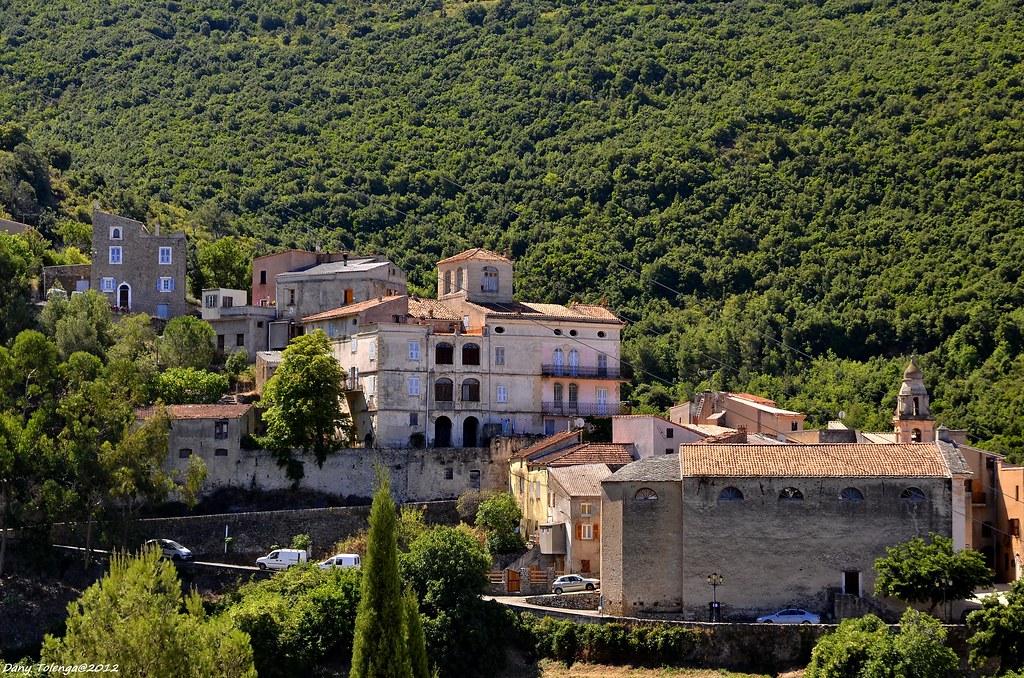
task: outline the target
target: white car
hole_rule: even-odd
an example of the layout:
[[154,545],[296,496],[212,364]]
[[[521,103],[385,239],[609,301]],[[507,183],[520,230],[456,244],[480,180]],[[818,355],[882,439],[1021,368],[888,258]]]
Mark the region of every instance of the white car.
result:
[[359,567],[361,564],[361,557],[357,554],[338,554],[321,562],[319,565],[321,569],[326,569],[334,567],[343,568]]
[[594,590],[600,587],[600,579],[585,578],[580,575],[570,574],[556,578],[552,585],[552,589],[553,593],[558,594],[571,591],[581,591],[585,590],[590,591]]
[[166,539],[153,539],[145,542],[145,548],[156,548],[160,549],[163,558],[175,561],[189,561],[193,560],[193,554],[189,549],[178,543],[172,540]]
[[795,608],[787,608],[770,615],[758,617],[756,621],[760,623],[799,624],[821,624],[819,616],[801,609]]
[[307,554],[305,550],[297,549],[275,549],[266,556],[257,559],[256,564],[261,570],[283,570],[295,565],[300,565],[307,562]]

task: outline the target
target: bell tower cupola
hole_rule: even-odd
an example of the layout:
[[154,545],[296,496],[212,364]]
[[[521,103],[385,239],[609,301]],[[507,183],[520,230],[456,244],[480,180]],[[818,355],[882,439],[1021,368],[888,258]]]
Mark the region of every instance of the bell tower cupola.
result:
[[935,421],[930,410],[929,396],[924,383],[924,375],[913,358],[904,372],[901,386],[899,391],[897,406],[893,421],[898,443],[923,442],[933,442],[935,435]]

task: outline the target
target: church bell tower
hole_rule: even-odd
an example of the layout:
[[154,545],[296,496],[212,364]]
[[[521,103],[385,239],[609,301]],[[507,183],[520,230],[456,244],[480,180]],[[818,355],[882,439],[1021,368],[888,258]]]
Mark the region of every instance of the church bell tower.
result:
[[930,410],[929,396],[923,380],[923,373],[912,358],[904,373],[898,397],[897,409],[893,418],[894,429],[897,435],[897,443],[932,442],[935,438],[935,421]]

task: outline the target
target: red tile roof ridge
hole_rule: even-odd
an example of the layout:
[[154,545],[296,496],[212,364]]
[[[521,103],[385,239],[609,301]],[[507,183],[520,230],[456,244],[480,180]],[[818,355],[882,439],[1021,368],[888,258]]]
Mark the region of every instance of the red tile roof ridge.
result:
[[469,249],[437,262],[438,265],[471,259],[475,259],[501,261],[509,263],[514,263],[511,259],[505,256],[484,248],[478,247]]
[[[235,418],[242,416],[254,407],[251,404],[215,403],[213,404],[178,404],[165,406],[170,416],[175,419]],[[136,409],[136,418],[147,419],[153,415],[154,405]]]
[[364,301],[350,304],[343,306],[324,312],[308,316],[302,318],[302,322],[310,322],[348,316],[374,307],[384,303],[403,299],[406,295],[400,295],[396,296],[390,296],[378,297]]

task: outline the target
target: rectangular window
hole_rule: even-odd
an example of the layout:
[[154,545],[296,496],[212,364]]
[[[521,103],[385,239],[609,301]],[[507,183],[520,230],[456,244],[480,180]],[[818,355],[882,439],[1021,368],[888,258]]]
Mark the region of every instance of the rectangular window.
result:
[[791,424],[791,431],[797,431],[798,429],[798,422],[796,421],[792,421]]
[[374,375],[369,377],[368,382],[368,394],[372,396],[376,394],[377,377]]
[[593,525],[589,524],[581,524],[581,534],[580,538],[584,540],[594,540]]
[[222,301],[222,307],[227,308],[229,308],[233,306],[233,298],[229,296],[226,296]]
[[420,378],[415,376],[410,376],[408,379],[408,396],[420,396]]
[[471,489],[479,490],[481,488],[480,471],[478,470],[470,470],[470,483]]
[[1020,536],[1020,523],[1019,519],[1013,518],[1014,519],[1009,519],[1008,530],[1011,536],[1018,537]]
[[344,289],[344,304],[347,305],[353,303],[354,296],[352,289]]
[[497,399],[496,397],[498,403],[508,403],[508,390],[507,386],[503,385],[498,385],[497,388]]
[[101,279],[101,290],[104,292],[113,292],[115,289],[115,279],[111,277],[105,277]]
[[205,308],[216,308],[217,306],[218,296],[215,294],[210,294],[204,296],[204,304]]
[[408,360],[420,360],[420,345],[419,341],[408,341]]
[[353,336],[351,340],[351,353],[356,353],[358,349],[358,341],[357,337]]
[[666,438],[670,439],[674,438],[674,430],[672,429],[667,429],[666,432]]
[[525,482],[523,477],[519,477],[518,480],[519,488],[519,492],[522,493],[524,492],[524,486]]
[[453,468],[447,466],[444,470],[444,479],[447,480],[452,480],[453,478]]
[[119,246],[111,246],[109,249],[109,264],[122,264],[122,248]]
[[228,439],[228,421],[224,420],[215,421],[215,439]]
[[165,303],[159,303],[156,307],[156,314],[158,318],[163,319],[169,319],[169,305]]
[[188,448],[183,448],[179,450],[179,458],[189,458],[192,454],[192,450]]
[[287,305],[294,306],[295,304],[296,293],[295,289],[287,289],[288,296],[288,300]]
[[218,350],[223,351],[225,347],[225,336],[222,334],[217,334],[217,346]]
[[264,269],[259,272],[259,284],[264,286],[267,282],[267,273]]
[[236,346],[241,347],[245,345],[245,337],[244,333],[236,333]]
[[548,507],[554,507],[555,505],[555,493],[549,490],[548,495]]
[[597,357],[598,376],[601,377],[607,376],[607,355],[605,354],[599,353]]
[[170,277],[159,277],[158,282],[157,290],[160,292],[170,292],[174,290],[174,279]]
[[376,343],[371,341],[369,348],[369,361],[376,361]]
[[224,448],[217,448],[215,451],[215,456],[224,456],[224,457],[228,456],[228,450]]
[[418,426],[418,413],[414,412],[409,414],[409,426]]
[[172,247],[159,247],[159,264],[164,265],[170,265],[172,262]]
[[495,347],[495,360],[494,358],[495,365],[499,365],[501,366],[505,365],[505,347]]
[[581,504],[581,515],[585,517],[591,517],[593,514],[593,503],[586,502]]
[[337,334],[337,330],[336,325],[333,321],[328,323],[328,327],[327,332],[329,338],[334,338]]

